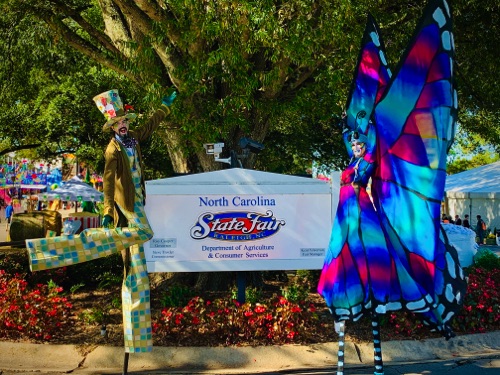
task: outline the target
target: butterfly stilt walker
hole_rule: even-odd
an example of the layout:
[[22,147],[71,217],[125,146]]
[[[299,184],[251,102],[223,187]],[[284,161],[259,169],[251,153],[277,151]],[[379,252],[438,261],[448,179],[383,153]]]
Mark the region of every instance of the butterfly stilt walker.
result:
[[369,15],[342,125],[344,142],[351,160],[341,176],[339,203],[318,288],[337,323],[339,336],[338,375],[344,374],[344,336],[346,319],[356,321],[363,316],[372,317],[375,375],[384,374],[378,315],[400,310],[412,312],[432,330],[441,332],[447,340],[454,336],[450,326],[452,318],[461,307],[466,287],[466,279],[460,266],[456,250],[449,242],[440,224],[440,207],[444,192],[447,153],[453,142],[457,112],[457,96],[453,80],[454,49],[450,8],[445,0],[432,0],[427,6],[409,45],[393,75],[387,66],[384,49],[379,29],[373,17]]

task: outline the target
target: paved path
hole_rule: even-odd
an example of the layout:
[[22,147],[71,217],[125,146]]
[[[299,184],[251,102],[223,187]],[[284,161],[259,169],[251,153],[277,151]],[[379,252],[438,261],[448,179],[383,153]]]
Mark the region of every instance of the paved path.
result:
[[[295,345],[244,347],[154,347],[152,353],[131,354],[128,369],[130,374],[169,374],[296,374],[301,372],[322,373],[327,370],[333,371],[336,366],[338,346],[336,342],[303,346]],[[101,346],[90,348],[87,354],[81,353],[74,345],[43,345],[0,342],[0,374],[37,372],[46,373],[104,374],[122,373],[124,352],[122,347]],[[500,330],[494,333],[458,336],[449,341],[440,338],[415,341],[388,341],[382,343],[383,356],[386,367],[395,370],[386,374],[405,374],[396,368],[411,363],[423,364],[438,361],[453,361],[484,358],[491,358],[495,367],[500,374]],[[354,369],[345,374],[364,374],[368,368],[368,373],[373,373],[373,344],[356,344],[346,341],[345,359],[346,369]]]
[[7,224],[5,219],[6,218],[2,217],[0,225],[0,242],[4,242],[8,241],[8,233],[6,229],[7,228]]

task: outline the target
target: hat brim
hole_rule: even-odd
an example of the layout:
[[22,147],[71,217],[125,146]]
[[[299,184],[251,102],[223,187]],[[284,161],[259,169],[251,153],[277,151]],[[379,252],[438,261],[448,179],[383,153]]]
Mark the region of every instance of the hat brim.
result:
[[103,126],[103,130],[105,130],[113,126],[115,123],[120,121],[124,119],[126,120],[130,120],[128,121],[131,122],[137,118],[137,114],[133,113],[131,113],[121,116],[114,117],[114,118],[107,121]]

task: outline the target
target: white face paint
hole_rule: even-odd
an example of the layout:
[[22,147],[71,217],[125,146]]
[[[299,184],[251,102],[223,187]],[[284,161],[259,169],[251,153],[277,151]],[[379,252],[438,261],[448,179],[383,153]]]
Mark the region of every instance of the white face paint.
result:
[[366,148],[364,143],[357,141],[353,141],[351,144],[351,148],[353,152],[355,158],[359,158],[363,156],[364,156],[365,152],[366,152]]
[[127,120],[122,119],[114,124],[112,127],[116,134],[123,137],[123,136],[127,135],[129,129],[129,125]]

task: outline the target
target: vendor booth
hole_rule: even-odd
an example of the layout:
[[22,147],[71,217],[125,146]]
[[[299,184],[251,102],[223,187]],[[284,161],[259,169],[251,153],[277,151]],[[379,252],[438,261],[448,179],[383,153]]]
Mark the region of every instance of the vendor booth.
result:
[[[103,200],[103,193],[95,189],[77,177],[75,177],[62,184],[64,185],[49,192],[39,194],[39,199],[43,201],[61,201],[59,200],[78,202],[98,202]],[[96,228],[100,227],[100,217],[97,213],[87,212],[77,212],[77,205],[75,205],[75,212],[68,215],[65,219],[73,222],[79,225],[72,234],[78,234],[85,229],[92,228]]]
[[103,193],[95,189],[77,177],[75,177],[65,182],[62,186],[61,186],[51,191],[39,194],[39,199],[43,201],[60,200],[80,202],[86,201],[95,202],[103,201]]
[[480,215],[492,232],[496,229],[500,229],[500,185],[498,177],[500,174],[500,161],[455,174],[447,177],[445,188],[445,209],[447,213],[453,217],[457,214],[463,219],[465,214],[469,214],[471,221],[471,225],[475,228],[476,222],[476,216]]

